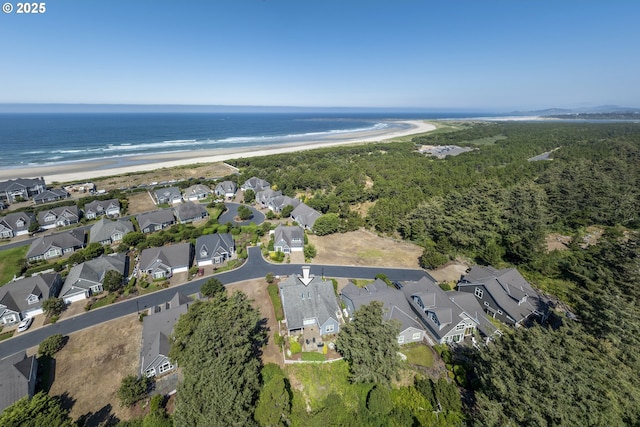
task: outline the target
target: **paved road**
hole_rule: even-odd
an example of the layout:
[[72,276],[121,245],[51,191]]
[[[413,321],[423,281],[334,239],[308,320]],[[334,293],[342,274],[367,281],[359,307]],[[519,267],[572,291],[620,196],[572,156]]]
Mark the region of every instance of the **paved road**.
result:
[[[37,345],[48,336],[55,334],[66,335],[76,331],[121,317],[170,300],[177,290],[188,295],[198,292],[201,286],[208,278],[203,278],[146,295],[84,313],[62,321],[36,329],[15,335],[13,338],[0,342],[0,359]],[[248,251],[248,258],[244,265],[238,269],[214,275],[225,284],[229,284],[250,279],[263,278],[270,272],[276,275],[285,275],[301,273],[301,264],[272,264],[264,260],[258,247],[250,247]],[[389,279],[398,281],[415,280],[427,275],[423,270],[369,267],[322,265],[310,265],[312,275],[340,278],[366,278],[373,279],[375,275],[381,273],[386,274]]]
[[230,222],[239,225],[248,225],[252,222],[259,226],[265,220],[265,216],[252,206],[244,205],[249,207],[253,215],[250,219],[246,221],[237,222],[233,219],[238,216],[238,207],[242,205],[238,203],[224,202],[227,209],[224,213],[222,213],[218,219],[218,224],[226,224]]

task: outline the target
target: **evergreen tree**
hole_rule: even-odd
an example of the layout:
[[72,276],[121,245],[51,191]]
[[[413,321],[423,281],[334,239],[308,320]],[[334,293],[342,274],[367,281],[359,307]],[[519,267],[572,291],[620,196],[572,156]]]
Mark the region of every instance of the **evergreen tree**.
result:
[[67,410],[63,408],[59,400],[50,396],[43,392],[39,392],[31,398],[24,397],[5,409],[0,415],[0,425],[4,427],[46,427],[50,426],[63,427],[71,427],[72,423]]

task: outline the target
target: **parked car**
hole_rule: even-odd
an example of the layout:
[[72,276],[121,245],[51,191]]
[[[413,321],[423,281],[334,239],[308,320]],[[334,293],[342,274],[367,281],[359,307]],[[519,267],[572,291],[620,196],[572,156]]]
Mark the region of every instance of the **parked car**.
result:
[[28,330],[31,325],[33,321],[33,318],[31,317],[27,317],[21,321],[18,326],[17,330],[18,332],[22,332]]

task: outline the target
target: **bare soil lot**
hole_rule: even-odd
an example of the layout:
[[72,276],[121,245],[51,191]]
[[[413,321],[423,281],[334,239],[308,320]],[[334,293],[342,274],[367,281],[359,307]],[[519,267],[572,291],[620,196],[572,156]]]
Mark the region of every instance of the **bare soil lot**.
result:
[[151,197],[147,191],[135,193],[128,196],[128,215],[134,215],[145,212],[156,210],[157,208]]

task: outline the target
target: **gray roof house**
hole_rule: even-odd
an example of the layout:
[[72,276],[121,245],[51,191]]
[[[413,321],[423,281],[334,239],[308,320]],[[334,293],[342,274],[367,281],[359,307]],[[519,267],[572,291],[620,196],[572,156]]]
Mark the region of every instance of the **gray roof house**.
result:
[[34,214],[27,212],[12,212],[3,217],[0,217],[0,238],[10,238],[28,234],[31,224],[37,222]]
[[204,206],[198,203],[192,202],[191,201],[176,205],[173,209],[178,222],[181,223],[187,223],[204,219],[208,217],[208,212]]
[[33,196],[46,190],[46,185],[43,177],[37,178],[19,178],[14,180],[0,181],[0,198],[10,203],[14,203],[18,198],[22,198],[23,200],[27,200]]
[[108,255],[104,255],[74,266],[70,271],[60,291],[59,297],[63,299],[66,304],[88,298],[94,294],[103,293],[103,282],[107,271],[114,270],[126,277],[129,267],[129,258],[123,253]]
[[189,307],[194,301],[183,294],[178,292],[169,302],[152,308],[150,314],[143,319],[142,345],[140,368],[140,374],[149,377],[158,376],[174,370],[175,366],[170,360],[168,356],[171,344],[170,337],[173,331],[175,325],[181,315],[186,313]]
[[85,232],[80,228],[71,230],[46,236],[42,236],[33,241],[26,255],[27,260],[30,262],[62,256],[72,252],[85,246]]
[[127,219],[119,219],[114,221],[103,217],[91,227],[89,235],[89,242],[92,243],[97,242],[103,244],[112,244],[121,241],[126,234],[134,231],[134,227],[131,221]]
[[78,223],[80,218],[80,214],[77,205],[73,205],[71,206],[62,206],[38,212],[38,222],[44,230],[58,227],[63,227]]
[[222,181],[216,185],[214,192],[218,196],[229,198],[229,199],[234,197],[237,190],[237,186],[235,182],[231,181]]
[[141,274],[146,274],[155,279],[165,278],[169,278],[174,274],[188,271],[192,261],[192,245],[189,243],[178,244],[154,248],[150,248],[143,250],[140,256],[139,269]]
[[399,326],[400,330],[397,339],[399,344],[403,344],[422,341],[426,335],[425,327],[421,324],[402,291],[387,285],[382,279],[376,279],[375,281],[361,288],[350,282],[342,289],[341,296],[350,317],[353,317],[355,311],[373,301],[378,301],[383,303],[383,312],[384,320],[389,321],[395,321]]
[[161,230],[174,224],[175,222],[174,212],[169,209],[162,209],[140,214],[136,216],[141,232],[148,233]]
[[33,196],[33,200],[35,204],[40,204],[52,202],[62,200],[70,197],[70,194],[66,190],[62,189],[52,189],[50,190],[45,190],[38,194]]
[[43,313],[42,306],[42,302],[48,298],[57,296],[63,281],[58,273],[46,273],[17,280],[4,285],[0,289],[0,324],[8,325],[14,324],[27,317],[33,317]]
[[313,328],[317,330],[322,335],[338,333],[342,316],[334,291],[332,282],[309,274],[310,266],[302,266],[303,274],[290,276],[279,284],[280,295],[283,307],[287,329],[291,333]]
[[184,194],[184,199],[190,201],[196,201],[200,200],[205,199],[212,193],[211,189],[207,186],[202,184],[196,184],[185,189]]
[[299,224],[305,229],[312,230],[315,222],[321,215],[319,212],[303,203],[301,203],[291,212],[291,218]]
[[281,191],[277,191],[270,188],[268,188],[263,190],[256,192],[255,197],[256,203],[260,203],[263,207],[267,207],[267,203],[271,198],[282,195]]
[[198,266],[217,264],[221,263],[232,257],[235,253],[235,244],[232,236],[230,233],[214,234],[203,235],[197,238],[195,248],[195,258]]
[[115,199],[110,199],[106,200],[96,200],[86,204],[84,207],[84,214],[85,218],[90,219],[94,219],[103,215],[109,217],[116,217],[120,216],[120,212],[121,206],[119,200]]
[[154,191],[157,203],[158,204],[175,204],[182,203],[183,199],[182,194],[179,188],[175,187],[166,187],[164,188],[155,189]]
[[497,329],[488,321],[482,312],[478,313],[478,307],[471,306],[472,312],[467,312],[470,302],[460,297],[459,293],[448,293],[444,291],[429,277],[424,277],[417,281],[409,281],[403,283],[402,291],[414,312],[425,326],[436,343],[454,343],[463,341],[465,337],[472,335],[475,329],[479,329],[485,336],[491,336]]
[[507,268],[500,270],[491,267],[473,266],[467,274],[463,275],[457,285],[457,291],[472,293],[489,314],[507,324],[518,326],[526,319],[532,316],[542,315],[546,310],[545,305],[539,295],[515,268]]
[[288,254],[292,252],[296,252],[303,251],[304,245],[304,229],[299,226],[285,226],[280,224],[272,231],[274,238],[274,251]]
[[267,208],[274,212],[279,213],[283,210],[284,207],[289,206],[293,206],[294,209],[302,203],[300,200],[284,195],[277,195],[267,200],[266,205]]
[[252,190],[256,193],[263,190],[268,189],[272,186],[270,183],[260,178],[255,177],[251,177],[241,186],[241,190],[244,191],[248,190]]
[[2,393],[0,393],[0,414],[8,407],[25,397],[31,398],[35,393],[35,389],[37,373],[37,361],[35,355],[27,357],[25,350],[17,353],[0,360],[0,382]]

